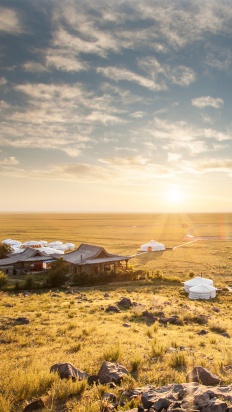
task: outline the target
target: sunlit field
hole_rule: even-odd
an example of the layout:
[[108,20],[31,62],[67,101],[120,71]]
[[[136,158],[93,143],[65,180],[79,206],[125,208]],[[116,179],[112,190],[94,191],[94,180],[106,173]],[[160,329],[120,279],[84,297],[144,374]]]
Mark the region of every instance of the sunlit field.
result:
[[[164,277],[93,287],[64,289],[52,291],[16,292],[0,292],[0,375],[0,412],[21,412],[28,403],[40,397],[46,406],[40,411],[47,412],[71,411],[76,412],[103,412],[105,405],[101,400],[104,393],[109,391],[114,393],[119,402],[122,390],[149,384],[157,386],[177,382],[185,382],[186,375],[193,366],[204,366],[219,376],[223,385],[232,384],[232,347],[231,343],[232,329],[232,317],[231,313],[232,293],[228,288],[232,283],[232,242],[223,238],[221,234],[231,235],[232,215],[68,215],[0,214],[1,240],[8,238],[24,241],[28,240],[69,241],[76,244],[89,243],[102,246],[109,252],[135,256],[140,245],[154,239],[165,244],[168,250],[164,252],[154,252],[135,257],[129,261],[134,267],[162,273]],[[75,382],[60,379],[57,375],[50,373],[50,367],[56,362],[69,362],[90,374],[96,374],[104,360],[119,362],[128,369],[129,375],[122,383],[120,388],[111,389],[107,386],[88,386],[87,381]],[[181,281],[189,279],[189,274],[193,272],[197,275],[211,276],[219,289],[216,298],[209,301],[190,301],[183,289]],[[158,321],[152,323],[141,315],[145,309],[157,316],[161,313],[166,317],[178,315],[179,325],[163,324]],[[104,310],[111,304],[115,305],[123,297],[129,297],[137,306],[122,309],[120,313],[108,313]],[[218,240],[202,240],[187,244],[186,235],[194,229],[198,236],[218,236]],[[124,411],[137,407],[140,400],[127,400],[119,410]],[[21,326],[15,320],[19,317],[26,317],[30,322]],[[203,336],[197,334],[204,328],[208,333]]]
[[[163,253],[156,252],[135,257],[129,261],[134,268],[142,268],[151,272],[159,270],[166,275],[177,275],[184,278],[189,271],[193,271],[198,275],[211,275],[219,280],[230,281],[231,277],[232,251],[232,240],[225,240],[232,238],[232,214],[145,214],[39,214],[0,214],[0,241],[7,238],[11,238],[21,241],[44,239],[48,241],[60,240],[64,242],[74,242],[77,248],[81,243],[88,243],[104,247],[108,252],[126,255],[136,255],[140,245],[153,239],[164,244],[169,249]],[[188,244],[185,236],[190,233],[196,236],[216,236],[217,240],[201,240]],[[174,247],[185,244],[181,247]]]

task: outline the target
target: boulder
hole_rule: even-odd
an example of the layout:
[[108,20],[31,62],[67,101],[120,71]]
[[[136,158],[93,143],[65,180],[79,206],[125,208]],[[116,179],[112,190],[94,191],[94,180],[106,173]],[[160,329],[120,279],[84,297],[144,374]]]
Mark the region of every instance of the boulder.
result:
[[99,376],[101,384],[102,383],[108,383],[113,382],[116,384],[120,384],[121,381],[124,375],[128,375],[129,373],[125,367],[119,364],[114,363],[106,361],[101,365],[101,367],[97,375]]
[[120,304],[120,306],[128,308],[132,306],[132,303],[130,299],[125,297],[121,299],[118,303],[119,306]]
[[203,329],[197,333],[199,334],[197,335],[204,335],[209,333],[207,330]]
[[215,386],[219,384],[220,382],[220,378],[217,376],[211,373],[209,370],[199,366],[195,367],[194,367],[190,373],[186,376],[186,382],[197,382],[207,386]]
[[58,363],[51,366],[50,371],[52,373],[58,373],[61,379],[70,379],[70,377],[73,381],[86,379],[88,378],[88,374],[77,368],[72,364],[70,363]]
[[40,409],[45,408],[45,405],[43,401],[41,400],[43,399],[39,399],[37,400],[36,400],[28,404],[23,410],[23,412],[31,412],[36,411]]
[[27,318],[23,317],[19,317],[15,319],[15,321],[16,323],[21,325],[25,325],[30,323],[30,320]]
[[109,305],[105,310],[105,312],[111,312],[120,313],[120,309],[116,306],[112,305]]

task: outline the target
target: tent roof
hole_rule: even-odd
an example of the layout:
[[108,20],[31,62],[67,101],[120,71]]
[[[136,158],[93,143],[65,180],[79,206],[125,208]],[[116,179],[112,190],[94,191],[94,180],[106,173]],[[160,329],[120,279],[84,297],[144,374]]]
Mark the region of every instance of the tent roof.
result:
[[131,259],[130,258],[130,257],[121,256],[108,253],[103,247],[96,246],[94,245],[86,244],[82,243],[77,249],[72,252],[68,253],[63,256],[63,259],[68,262],[74,264],[90,264],[92,259],[92,263],[96,263],[93,259],[99,259],[97,258],[103,259],[102,262],[105,261],[103,262],[111,261],[111,258],[115,259],[116,258],[121,258],[117,260]]
[[198,285],[197,285],[190,288],[189,291],[189,292],[194,293],[192,292],[199,293],[208,293],[206,292],[210,293],[217,290],[216,289],[214,286],[212,286],[207,284],[207,285],[203,283]]
[[208,284],[213,285],[213,280],[197,276],[198,277],[196,277],[185,282],[184,283],[185,286],[196,286],[196,285],[204,283],[204,284]]
[[141,245],[142,246],[153,246],[160,245],[165,246],[161,243],[159,243],[154,240],[151,240],[151,241],[145,244]]

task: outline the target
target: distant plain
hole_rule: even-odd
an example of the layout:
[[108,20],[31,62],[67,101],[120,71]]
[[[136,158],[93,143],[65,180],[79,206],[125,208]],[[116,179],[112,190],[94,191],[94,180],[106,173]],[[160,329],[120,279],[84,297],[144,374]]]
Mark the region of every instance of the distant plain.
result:
[[[56,240],[75,243],[76,247],[83,243],[88,243],[104,247],[108,252],[132,256],[136,255],[141,244],[146,243],[153,239],[164,244],[169,249],[163,253],[152,253],[134,257],[130,262],[135,269],[142,268],[148,271],[161,271],[166,275],[176,275],[184,278],[189,271],[193,271],[198,275],[216,276],[218,281],[222,280],[228,282],[232,281],[232,214],[34,214],[0,214],[0,241],[7,238],[15,239],[23,242],[29,240],[46,240],[50,242]],[[202,236],[217,237],[217,240],[199,240],[191,244],[186,238],[187,233],[198,237]],[[184,246],[176,247],[184,244]]]

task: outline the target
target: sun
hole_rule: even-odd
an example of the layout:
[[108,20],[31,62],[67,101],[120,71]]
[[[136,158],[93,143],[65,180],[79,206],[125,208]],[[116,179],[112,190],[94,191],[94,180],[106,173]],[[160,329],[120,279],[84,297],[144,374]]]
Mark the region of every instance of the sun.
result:
[[180,188],[174,187],[171,187],[167,193],[168,200],[173,203],[180,203],[183,199],[183,193]]

